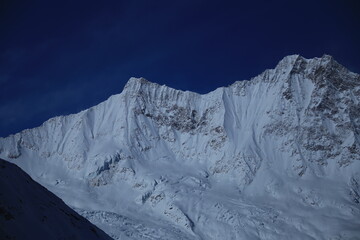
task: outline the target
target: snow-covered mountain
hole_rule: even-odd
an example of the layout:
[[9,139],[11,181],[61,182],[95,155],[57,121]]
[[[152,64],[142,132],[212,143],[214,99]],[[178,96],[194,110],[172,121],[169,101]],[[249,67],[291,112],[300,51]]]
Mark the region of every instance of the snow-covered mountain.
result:
[[131,78],[121,93],[96,106],[73,115],[56,117],[45,122],[42,126],[0,139],[0,156],[18,165],[39,182],[55,193],[76,210],[116,239],[360,239],[360,76],[349,71],[327,54],[320,58],[306,59],[298,55],[284,57],[274,69],[268,70],[249,81],[240,81],[204,95],[174,89],[149,82],[142,78]]
[[84,218],[79,215],[72,209],[66,206],[64,202],[46,189],[31,179],[29,175],[13,164],[0,159],[0,239],[4,240],[21,239],[53,239],[72,240],[79,239],[110,240],[111,238]]

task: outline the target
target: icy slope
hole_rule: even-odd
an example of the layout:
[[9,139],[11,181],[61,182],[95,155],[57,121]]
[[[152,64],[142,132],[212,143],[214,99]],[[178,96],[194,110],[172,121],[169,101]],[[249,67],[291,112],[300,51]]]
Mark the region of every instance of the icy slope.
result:
[[35,182],[25,173],[15,165],[0,159],[0,239],[72,239],[112,239],[103,232],[64,204],[60,199],[46,189]]
[[306,59],[298,55],[284,57],[274,69],[268,70],[249,81],[241,81],[204,95],[176,90],[140,79],[131,78],[121,93],[94,107],[76,114],[52,118],[39,127],[0,139],[0,156],[20,166],[34,178],[60,196],[63,200],[115,238],[158,239],[281,239],[349,239],[360,235],[360,210],[359,205],[360,157],[359,142],[360,120],[360,75],[350,72],[327,55],[320,58]]

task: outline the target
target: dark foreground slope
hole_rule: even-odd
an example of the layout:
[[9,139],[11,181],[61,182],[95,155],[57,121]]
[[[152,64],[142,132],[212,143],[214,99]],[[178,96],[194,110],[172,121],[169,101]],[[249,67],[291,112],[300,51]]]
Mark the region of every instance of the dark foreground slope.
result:
[[102,231],[68,207],[64,202],[46,189],[34,181],[24,172],[20,168],[13,164],[0,159],[0,239],[88,239],[112,239]]

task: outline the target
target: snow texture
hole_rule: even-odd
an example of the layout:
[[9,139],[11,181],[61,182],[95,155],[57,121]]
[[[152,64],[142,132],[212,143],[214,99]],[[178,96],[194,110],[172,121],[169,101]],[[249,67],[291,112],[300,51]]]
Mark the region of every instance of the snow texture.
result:
[[96,106],[76,114],[52,118],[39,127],[0,139],[0,156],[16,164],[115,239],[334,239],[360,239],[360,137],[360,76],[349,71],[327,54],[320,58],[306,59],[298,55],[284,57],[274,69],[267,70],[249,81],[239,81],[227,87],[222,87],[204,95],[178,90],[152,83],[142,78],[131,78],[121,93]]
[[64,202],[39,184],[32,180],[30,176],[13,164],[0,159],[0,239],[58,239],[64,240],[85,239],[108,240],[112,239],[99,229],[66,205]]

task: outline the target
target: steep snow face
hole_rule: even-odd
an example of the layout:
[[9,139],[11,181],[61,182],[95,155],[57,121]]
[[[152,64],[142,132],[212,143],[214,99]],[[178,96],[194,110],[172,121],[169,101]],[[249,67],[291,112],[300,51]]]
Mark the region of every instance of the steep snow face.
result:
[[81,239],[94,239],[98,240],[102,239],[110,240],[111,238],[80,215],[70,208],[60,199],[43,187],[34,181],[24,172],[20,168],[9,162],[0,159],[0,239]]
[[94,107],[76,114],[52,118],[39,127],[0,139],[0,156],[19,165],[35,179],[46,186],[72,206],[115,238],[162,239],[290,239],[349,239],[354,236],[359,236],[360,212],[359,204],[360,158],[359,138],[360,126],[360,75],[350,72],[327,55],[320,58],[306,59],[298,55],[284,57],[274,69],[268,70],[249,81],[240,81],[204,95],[180,91],[153,83],[141,78],[131,78],[121,93]]

